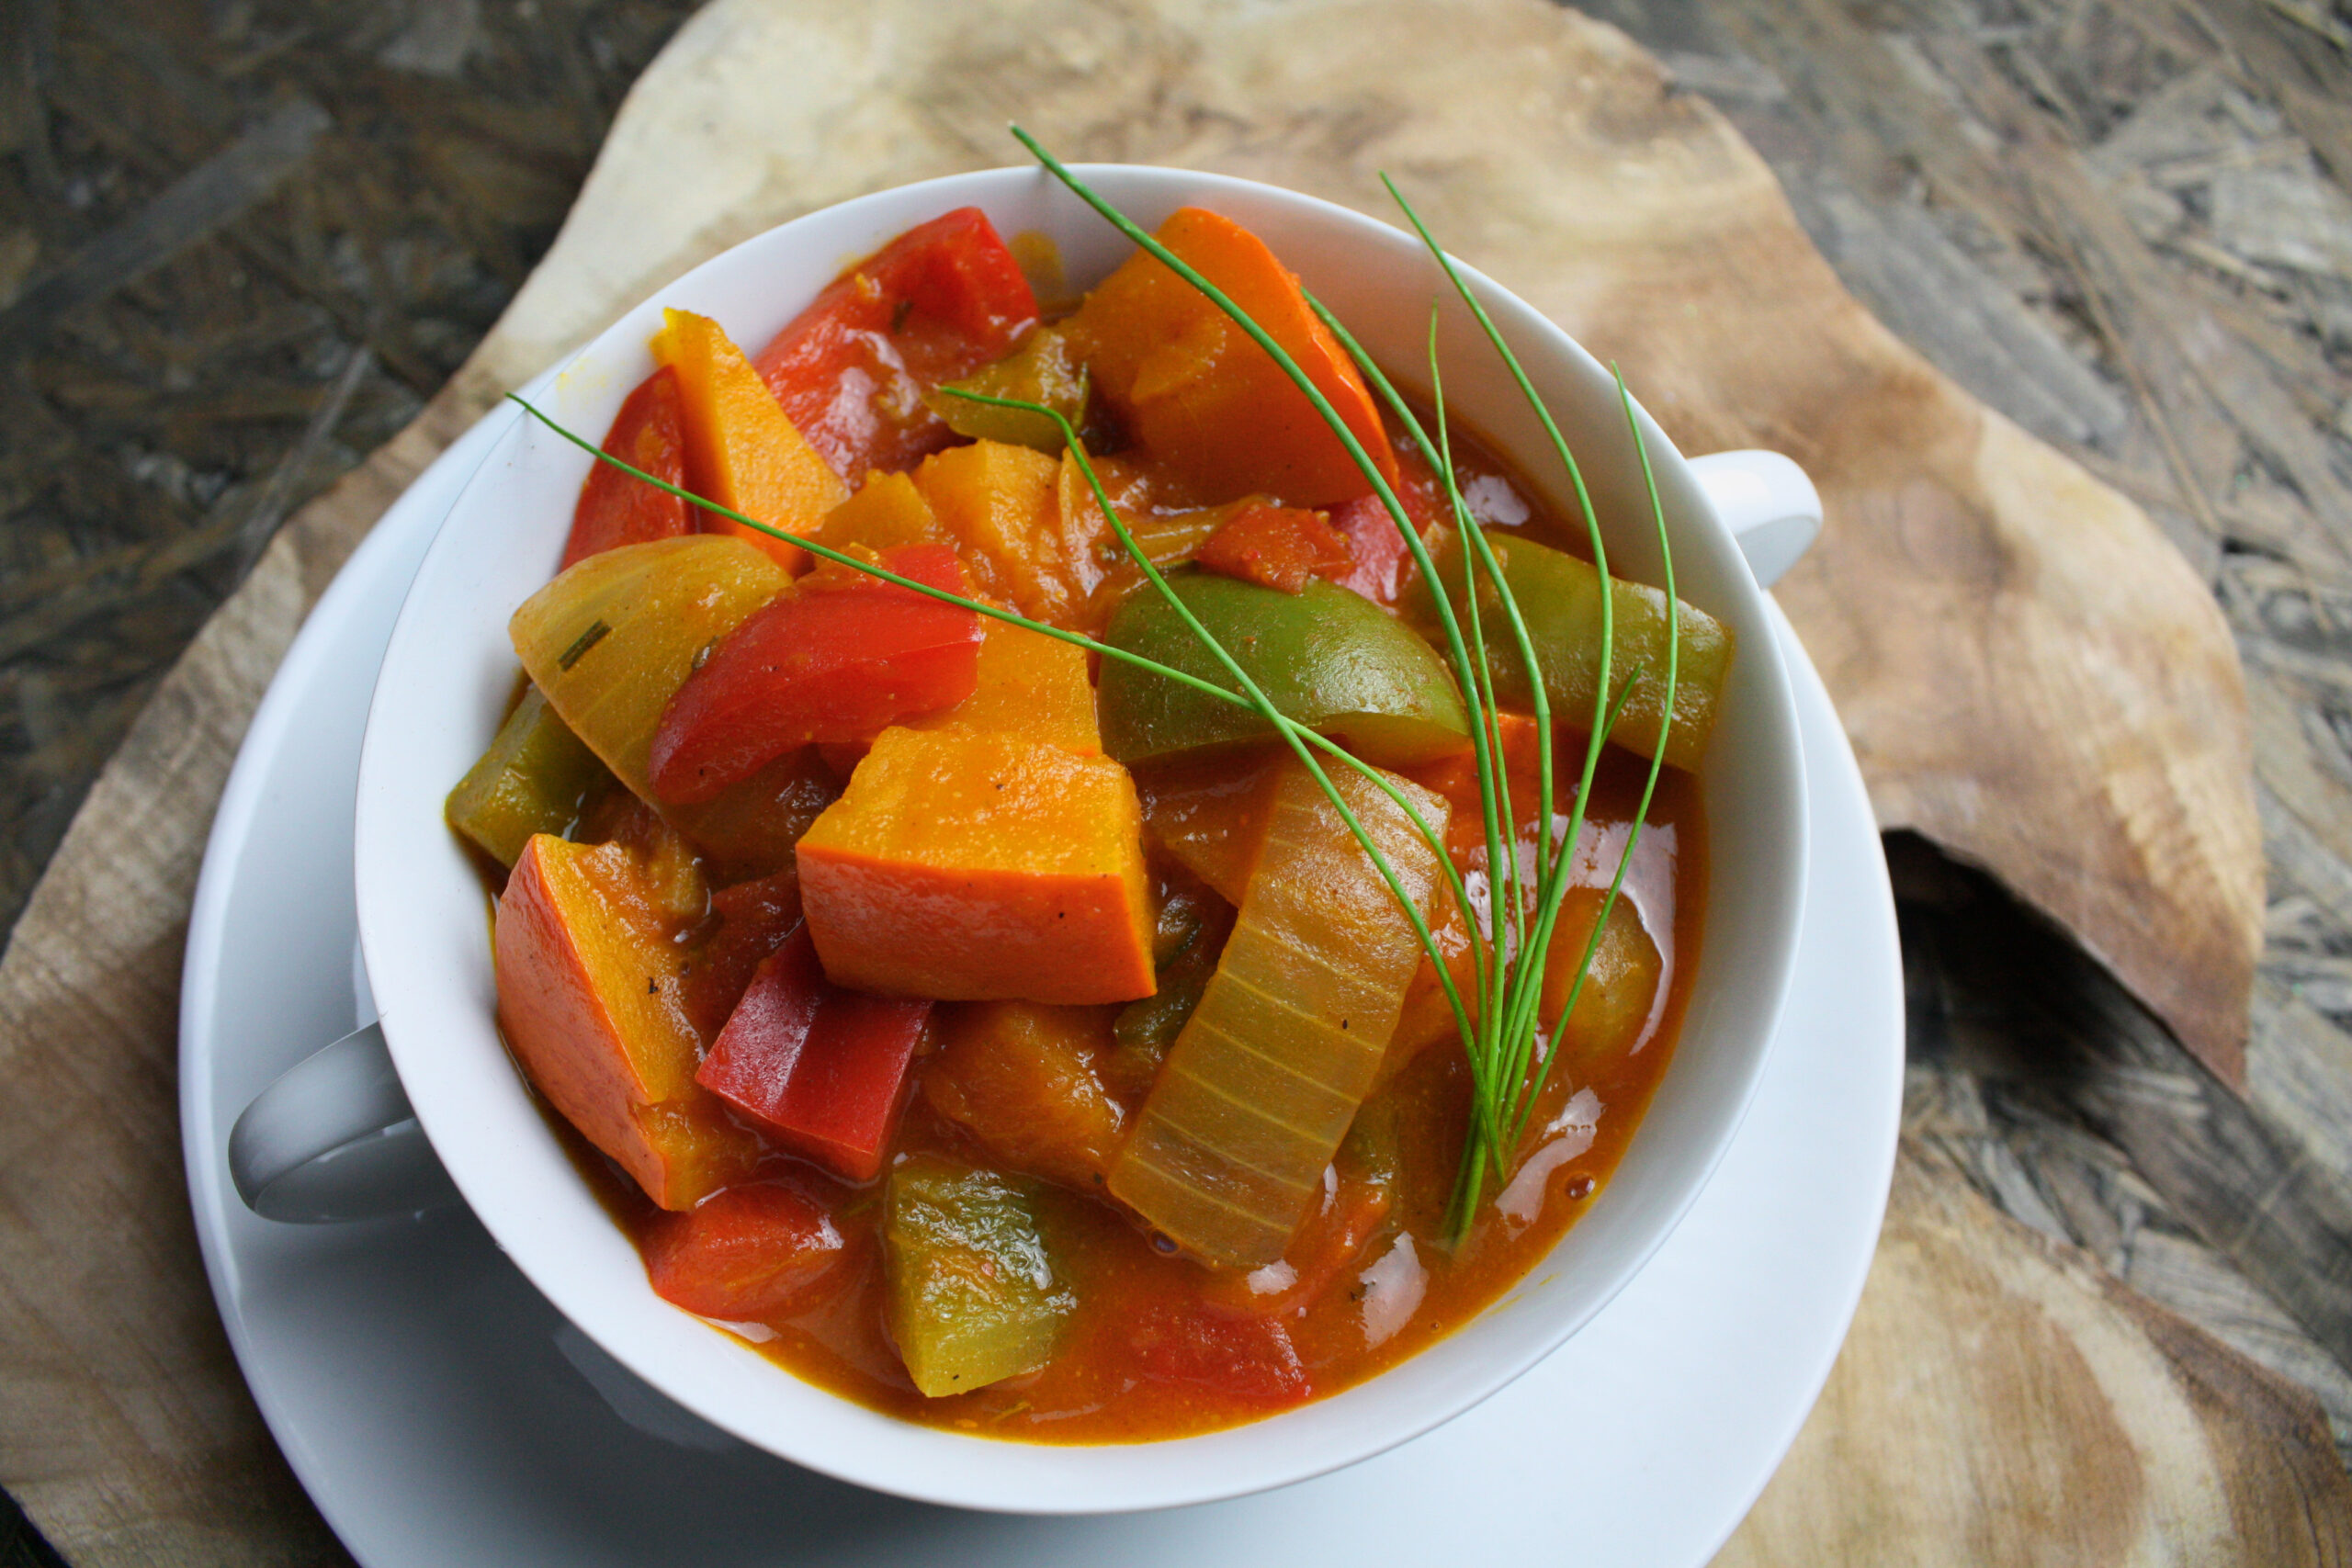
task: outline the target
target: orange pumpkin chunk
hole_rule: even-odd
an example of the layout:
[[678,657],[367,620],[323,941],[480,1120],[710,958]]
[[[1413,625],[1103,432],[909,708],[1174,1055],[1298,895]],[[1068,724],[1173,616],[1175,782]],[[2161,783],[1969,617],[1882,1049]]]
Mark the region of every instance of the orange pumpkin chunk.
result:
[[[1139,251],[1093,290],[1064,328],[1102,390],[1143,448],[1183,474],[1212,502],[1261,491],[1296,506],[1323,508],[1372,490],[1340,441],[1271,357],[1217,307],[1150,254]],[[1227,217],[1188,207],[1169,217],[1156,236],[1168,249],[1227,293],[1285,350],[1334,408],[1387,479],[1397,478],[1396,462],[1369,391],[1343,347],[1308,306],[1298,280],[1260,239]]]
[[827,974],[837,984],[875,993],[958,1000],[1017,999],[1079,1004],[1132,1000],[1153,993],[1152,931],[1135,784],[1120,764],[1023,737],[956,728],[928,732],[899,727],[882,731],[841,799],[818,818],[797,849],[807,921]]
[[941,1010],[936,1025],[941,1049],[923,1068],[923,1094],[936,1110],[963,1127],[1004,1166],[1089,1192],[1101,1187],[1118,1143],[1125,1112],[1099,1077],[1098,1065],[1111,1046],[1114,1009],[1058,1007],[1024,1002],[970,1003]]
[[693,864],[655,846],[640,852],[623,841],[587,847],[542,833],[528,840],[500,901],[493,939],[500,1027],[534,1085],[591,1143],[622,1165],[658,1206],[680,1211],[749,1174],[761,1153],[755,1137],[729,1122],[715,1098],[694,1082],[701,1042],[686,1012],[682,951],[670,938],[681,890],[664,885]]
[[922,730],[962,729],[1024,736],[1085,756],[1100,755],[1102,747],[1087,651],[1080,647],[1002,621],[985,620],[974,692],[964,703],[908,721],[908,728]]
[[955,543],[941,525],[930,504],[906,474],[872,471],[862,487],[827,514],[815,537],[821,543],[844,551],[856,545],[876,552],[907,544]]
[[[749,360],[713,320],[672,309],[651,345],[656,357],[676,372],[683,416],[688,490],[718,504],[793,533],[808,534],[847,496],[841,479],[799,434]],[[775,558],[787,571],[798,571],[808,558],[804,548],[706,511],[703,524],[709,532],[740,535]]]
[[1091,539],[1067,526],[1059,494],[1060,459],[1025,446],[984,440],[927,457],[912,477],[914,484],[984,589],[1032,618],[1063,626],[1072,624],[1087,597],[1104,576],[1109,562]]

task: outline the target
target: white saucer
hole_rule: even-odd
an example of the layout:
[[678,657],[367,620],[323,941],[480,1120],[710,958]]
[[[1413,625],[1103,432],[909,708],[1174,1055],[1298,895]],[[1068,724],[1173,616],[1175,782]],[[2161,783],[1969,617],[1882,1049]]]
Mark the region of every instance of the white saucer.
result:
[[353,954],[352,818],[356,764],[375,671],[409,581],[455,495],[514,412],[503,408],[447,452],[387,514],[327,592],[267,691],[231,777],[209,845],[188,933],[181,1030],[182,1116],[191,1197],[211,1283],[241,1365],[283,1450],[344,1544],[368,1568],[457,1564],[956,1564],[1284,1565],[1521,1560],[1696,1566],[1713,1556],[1771,1475],[1826,1380],[1860,1295],[1883,1216],[1899,1120],[1904,1043],[1901,965],[1893,906],[1870,804],[1827,696],[1786,622],[1778,620],[1798,698],[1815,831],[1798,976],[1761,1086],[1736,1141],[1687,1218],[1629,1287],[1558,1352],[1484,1404],[1423,1438],[1348,1470],[1270,1494],[1182,1510],[1101,1518],[1001,1517],[912,1505],[823,1478],[737,1443],[636,1380],[556,1314],[463,1210],[340,1226],[280,1226],[248,1213],[227,1182],[225,1141],[236,1113],[286,1066],[374,1015]]

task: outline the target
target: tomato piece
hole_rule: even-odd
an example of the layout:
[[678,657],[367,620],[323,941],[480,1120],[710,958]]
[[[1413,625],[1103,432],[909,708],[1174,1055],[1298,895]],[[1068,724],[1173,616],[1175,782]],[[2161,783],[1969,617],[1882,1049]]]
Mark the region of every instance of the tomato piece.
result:
[[688,1213],[664,1213],[647,1230],[642,1252],[654,1292],[673,1304],[706,1317],[741,1322],[787,1314],[808,1302],[838,1267],[849,1248],[824,1204],[796,1185],[765,1181],[729,1188]]
[[[1491,736],[1518,809],[1529,809],[1536,797],[1544,733],[1532,716],[1504,708],[1494,711]],[[1447,798],[1464,816],[1456,821],[1477,820],[1481,809],[1476,750],[1467,744],[1457,753],[1404,773],[1415,782]]]
[[1128,1328],[1129,1343],[1143,1378],[1193,1388],[1240,1403],[1276,1407],[1300,1403],[1311,1393],[1311,1382],[1283,1324],[1269,1316],[1220,1314],[1193,1303],[1159,1301],[1145,1306]]
[[706,1039],[718,1035],[737,1008],[760,964],[776,951],[801,921],[801,907],[797,863],[790,863],[774,875],[714,890],[708,901],[718,924],[706,940],[685,979],[683,1001],[690,1021]]
[[[596,462],[583,485],[560,570],[616,547],[687,535],[694,529],[684,500],[606,464]],[[620,409],[602,446],[602,450],[662,480],[683,487],[685,481],[685,455],[679,390],[675,372],[665,365],[632,391]]]
[[1329,513],[1329,525],[1346,540],[1351,560],[1347,571],[1332,579],[1339,584],[1377,604],[1393,604],[1409,547],[1380,498],[1367,495],[1340,504]]
[[755,1122],[775,1140],[854,1181],[875,1178],[906,1098],[904,1091],[912,1054],[933,1004],[927,999],[882,998],[836,987],[826,979],[805,926],[760,965],[739,1005],[695,1075],[695,1080]]
[[1210,1289],[1209,1297],[1219,1308],[1277,1319],[1305,1311],[1329,1292],[1381,1231],[1394,1205],[1394,1182],[1382,1172],[1369,1178],[1358,1172],[1340,1179],[1318,1212],[1306,1222],[1279,1263],[1244,1274],[1226,1273]]
[[845,479],[875,468],[897,472],[956,441],[956,434],[922,400],[925,389],[963,377],[1004,355],[1039,317],[1035,297],[1012,254],[980,209],[965,207],[911,229],[833,282],[757,355],[754,364],[797,428]]
[[[899,719],[959,704],[975,691],[982,631],[978,614],[878,580],[845,574],[777,597],[722,639],[671,698],[654,737],[648,767],[652,789],[663,802],[686,806],[711,798],[790,749],[808,744],[866,741]],[[884,552],[882,563],[902,576],[961,594],[969,591],[953,550],[942,545],[912,545]]]
[[[1395,604],[1409,567],[1409,548],[1379,496],[1369,493],[1330,508],[1329,522],[1348,540],[1354,562],[1345,574],[1333,580],[1340,585],[1382,605]],[[1425,543],[1430,541],[1442,519],[1448,519],[1448,506],[1435,474],[1417,445],[1406,441],[1396,447],[1399,472],[1394,488],[1410,523]]]
[[1349,539],[1317,512],[1250,502],[1204,543],[1194,559],[1205,570],[1298,594],[1313,577],[1337,581],[1346,576],[1354,563]]

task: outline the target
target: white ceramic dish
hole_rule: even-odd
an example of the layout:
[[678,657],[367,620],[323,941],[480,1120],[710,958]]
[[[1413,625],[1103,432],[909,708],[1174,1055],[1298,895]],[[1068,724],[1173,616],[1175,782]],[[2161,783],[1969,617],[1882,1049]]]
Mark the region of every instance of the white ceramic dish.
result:
[[[537,422],[518,423],[497,441],[426,557],[387,650],[361,759],[356,838],[358,927],[394,1063],[424,1131],[469,1203],[523,1271],[587,1336],[654,1386],[743,1440],[846,1480],[935,1502],[1022,1512],[1114,1511],[1204,1501],[1299,1480],[1364,1458],[1457,1415],[1531,1366],[1600,1310],[1672,1229],[1728,1145],[1759,1075],[1792,958],[1804,893],[1806,831],[1802,765],[1785,672],[1747,567],[1680,458],[1645,419],[1685,596],[1734,626],[1743,644],[1701,777],[1710,804],[1711,895],[1705,947],[1674,1063],[1617,1175],[1549,1259],[1479,1318],[1395,1370],[1332,1397],[1227,1432],[1147,1445],[1052,1447],[978,1440],[866,1411],[803,1382],[655,1297],[639,1258],[543,1122],[492,1030],[493,986],[476,871],[441,822],[442,798],[494,730],[514,676],[506,617],[551,574],[590,457]],[[563,425],[594,435],[653,365],[645,345],[668,305],[712,315],[741,344],[762,344],[844,265],[918,221],[967,203],[986,209],[1001,231],[1049,235],[1078,286],[1104,275],[1131,247],[1042,170],[959,175],[848,202],[750,241],[678,280],[609,330],[544,387],[541,405]],[[1408,236],[1342,209],[1250,183],[1167,169],[1090,168],[1096,187],[1148,227],[1186,203],[1214,206],[1260,233],[1388,367],[1411,367],[1420,355],[1435,270]],[[1660,570],[1630,438],[1607,373],[1541,317],[1472,275],[1579,454],[1620,571],[1656,581]],[[1450,402],[1538,477],[1543,431],[1458,309],[1442,334]]]
[[1796,985],[1749,1116],[1706,1191],[1634,1281],[1561,1349],[1479,1408],[1382,1457],[1307,1483],[1224,1504],[1115,1518],[1024,1518],[926,1508],[831,1482],[732,1442],[635,1381],[563,1320],[463,1211],[333,1227],[277,1225],[245,1210],[226,1180],[227,1131],[239,1110],[293,1062],[374,1012],[352,962],[351,810],[366,700],[401,596],[450,500],[508,414],[500,413],[447,454],[390,513],[337,580],[290,651],[247,736],[215,823],[191,919],[183,993],[181,1094],[192,1208],[217,1301],[240,1364],[277,1440],[330,1523],[367,1568],[444,1568],[454,1563],[615,1568],[687,1561],[715,1568],[858,1563],[863,1568],[1142,1568],[1574,1560],[1627,1568],[1696,1568],[1713,1556],[1777,1465],[1822,1385],[1860,1293],[1882,1216],[1901,1104],[1901,973],[1890,898],[1868,801],[1826,698],[1792,637],[1781,636],[1799,698],[1815,834]]

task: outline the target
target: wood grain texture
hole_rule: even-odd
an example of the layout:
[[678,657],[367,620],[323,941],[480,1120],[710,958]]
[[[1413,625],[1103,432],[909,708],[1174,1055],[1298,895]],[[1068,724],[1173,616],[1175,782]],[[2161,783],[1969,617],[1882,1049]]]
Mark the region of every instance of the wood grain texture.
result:
[[370,525],[478,412],[451,393],[429,407],[408,430],[293,518],[165,679],[77,816],[0,960],[0,1476],[46,1536],[76,1562],[302,1564],[344,1557],[283,1461],[238,1373],[204,1277],[187,1203],[175,1098],[178,986],[187,913],[211,817],[252,712],[306,614]]
[[[1441,233],[1626,368],[1683,446],[1775,445],[1809,464],[1830,498],[1833,533],[1793,598],[1857,731],[1883,811],[1984,861],[2062,918],[2218,1064],[2229,1066],[2260,902],[2234,703],[2234,671],[2196,573],[2174,568],[2147,520],[1911,356],[1843,293],[1739,137],[1620,35],[1532,0],[1145,7],[1100,0],[935,9],[896,2],[853,12],[770,0],[724,0],[699,17],[636,88],[555,249],[428,418],[288,530],[175,671],[73,830],[0,966],[0,1054],[17,1079],[0,1129],[10,1155],[86,1135],[105,1154],[91,1172],[17,1157],[0,1177],[0,1301],[13,1364],[0,1365],[0,1476],[76,1561],[294,1562],[333,1551],[276,1460],[224,1354],[187,1235],[171,1099],[172,998],[179,935],[206,822],[253,702],[334,563],[464,416],[707,254],[796,212],[910,178],[1012,161],[1001,123],[1016,111],[1068,156],[1182,163],[1266,178],[1377,211],[1379,166],[1424,195]],[[2151,1472],[2142,1517],[2194,1546],[2209,1539],[2215,1486],[2256,1514],[2301,1478],[2308,1414],[2222,1351],[2206,1427],[2244,1450],[2228,1476],[2169,1464]],[[1940,1561],[1973,1561],[1970,1534],[1929,1536],[1901,1485],[1841,1490],[1838,1465],[1880,1442],[1863,1420],[1935,1430],[1939,1409],[1833,1401],[1790,1475],[1818,1535],[1764,1537],[1770,1561],[1820,1561],[1819,1542],[1936,1540]],[[2027,1398],[2028,1444],[2002,1423],[1952,1426],[1971,1444],[1939,1461],[1993,1473],[2024,1457],[2096,1480],[2119,1424]],[[1962,700],[1960,687],[2017,679],[2010,645],[2045,649],[2072,618],[2086,621],[2092,678]],[[1951,1297],[1923,1286],[1899,1296],[1895,1320],[1944,1362],[1965,1363],[1979,1326]],[[2191,1405],[2178,1356],[2125,1357],[2116,1398]],[[1899,626],[1871,629],[1827,597],[1839,569]],[[2062,1268],[2028,1295],[2053,1314],[2095,1281]],[[2148,716],[2185,754],[2154,762],[2130,741]],[[1963,1239],[1969,1265],[2018,1290],[2006,1254]],[[2205,721],[2188,736],[2162,728],[2167,698]],[[1984,1219],[1930,1207],[1922,1235]],[[1913,1207],[1935,1188],[1897,1189],[1896,1235]],[[2058,402],[2095,421],[2097,399],[2076,388]],[[2046,735],[2064,700],[2094,716]],[[2126,617],[2100,593],[2148,599]],[[2200,834],[2182,803],[2219,812]],[[2099,819],[2086,844],[2065,812]],[[1959,702],[1942,734],[1925,716]],[[1901,592],[1894,571],[1938,584]]]
[[1935,1148],[1906,1140],[1897,1168],[1886,1224],[1857,1319],[1820,1404],[1789,1458],[1717,1561],[1718,1568],[1807,1563],[2044,1563],[2272,1568],[2352,1562],[2352,1489],[2312,1396],[2120,1285],[2086,1256],[1995,1213]]

